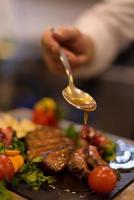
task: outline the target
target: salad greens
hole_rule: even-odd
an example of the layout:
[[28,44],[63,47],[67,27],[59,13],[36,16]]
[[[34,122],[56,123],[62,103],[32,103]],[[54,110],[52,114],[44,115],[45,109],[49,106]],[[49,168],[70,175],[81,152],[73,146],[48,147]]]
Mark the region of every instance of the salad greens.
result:
[[3,154],[5,151],[5,147],[1,142],[0,144],[0,154]]
[[17,186],[18,185],[20,181],[24,181],[31,187],[33,188],[31,189],[38,190],[43,183],[46,182],[49,184],[53,183],[57,180],[51,176],[45,176],[42,170],[38,168],[36,164],[31,162],[27,162],[23,167],[18,175],[13,179],[11,183],[13,186]]
[[33,158],[32,163],[38,163],[43,161],[43,157],[42,156],[38,156],[38,157]]
[[76,130],[74,125],[72,124],[70,124],[65,130],[66,136],[71,139],[75,140],[77,138],[78,134]]
[[12,142],[10,146],[10,149],[16,149],[20,150],[21,153],[24,154],[26,153],[26,146],[24,142],[16,137],[14,137]]

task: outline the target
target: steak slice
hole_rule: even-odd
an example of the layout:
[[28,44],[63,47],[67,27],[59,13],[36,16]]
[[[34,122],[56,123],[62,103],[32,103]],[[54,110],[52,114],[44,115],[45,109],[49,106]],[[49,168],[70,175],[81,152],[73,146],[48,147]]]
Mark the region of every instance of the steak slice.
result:
[[43,156],[44,158],[43,162],[44,162],[45,167],[56,172],[61,171],[66,165],[69,159],[70,155],[74,149],[74,145],[72,140],[66,137],[64,133],[59,129],[51,128],[53,127],[47,127],[47,126],[40,129],[29,132],[26,138],[26,142],[28,147],[28,154],[29,160],[31,160],[36,157],[39,156]]
[[71,172],[79,178],[83,178],[88,176],[86,175],[88,175],[90,171],[89,171],[86,159],[85,149],[83,148],[77,148],[72,154],[68,163],[68,168]]
[[82,178],[87,177],[90,172],[90,169],[92,169],[100,165],[107,165],[107,164],[102,158],[97,150],[97,148],[95,146],[89,145],[88,148],[77,148],[72,154],[69,161],[68,162],[68,169],[75,175],[79,178],[81,179]]
[[95,146],[89,145],[89,146],[86,152],[86,159],[89,166],[90,167],[94,168],[101,165],[105,166],[103,165],[108,165],[102,158],[97,149]]

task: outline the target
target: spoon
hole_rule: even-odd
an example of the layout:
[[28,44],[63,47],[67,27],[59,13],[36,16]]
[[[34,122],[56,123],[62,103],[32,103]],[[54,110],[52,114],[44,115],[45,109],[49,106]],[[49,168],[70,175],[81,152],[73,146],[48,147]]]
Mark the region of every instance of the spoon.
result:
[[70,65],[68,60],[65,54],[63,49],[60,49],[60,59],[62,63],[65,68],[66,73],[68,77],[69,84],[62,92],[63,97],[67,100],[66,101],[75,107],[76,107],[85,111],[93,111],[95,110],[97,106],[96,102],[91,95],[77,88],[74,84],[73,78]]

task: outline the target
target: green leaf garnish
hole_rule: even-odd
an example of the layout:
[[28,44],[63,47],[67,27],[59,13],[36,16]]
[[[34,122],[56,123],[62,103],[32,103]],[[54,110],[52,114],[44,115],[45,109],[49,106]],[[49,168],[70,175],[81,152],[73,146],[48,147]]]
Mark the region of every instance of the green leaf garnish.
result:
[[72,124],[68,126],[65,130],[65,132],[68,138],[69,137],[71,139],[75,140],[76,139],[78,135],[74,125]]
[[31,189],[38,190],[43,183],[46,182],[49,184],[53,183],[57,180],[54,177],[50,176],[45,176],[42,170],[38,168],[35,164],[36,163],[29,162],[25,164],[24,165],[19,174],[17,175],[16,175],[15,179],[12,180],[12,185],[14,186],[18,184],[19,182],[23,180],[24,181],[31,187],[33,188]]
[[14,137],[14,138],[11,145],[10,144],[10,149],[16,149],[20,150],[22,154],[25,154],[26,152],[26,146],[24,142],[16,137]]
[[5,150],[5,146],[1,143],[0,144],[0,154],[4,154]]
[[37,163],[42,162],[44,158],[41,156],[37,156],[39,157],[35,157],[32,161],[32,163]]

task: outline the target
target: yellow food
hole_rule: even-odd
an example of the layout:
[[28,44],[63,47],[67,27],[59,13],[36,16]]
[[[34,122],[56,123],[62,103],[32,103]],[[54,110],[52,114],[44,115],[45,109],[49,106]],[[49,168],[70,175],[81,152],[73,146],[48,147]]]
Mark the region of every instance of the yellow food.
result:
[[37,109],[41,110],[40,109],[56,110],[57,106],[56,102],[51,98],[47,98],[49,97],[45,98],[44,98],[39,101],[36,103],[34,108]]
[[20,170],[24,164],[24,159],[22,155],[18,155],[16,156],[15,157],[16,161],[17,160],[19,167]]
[[11,161],[13,165],[15,173],[17,173],[19,170],[19,166],[18,161],[14,158],[16,157],[9,157],[9,158]]
[[5,150],[5,155],[8,156],[15,156],[20,154],[20,151],[18,150]]
[[24,159],[22,155],[18,155],[14,156],[9,156],[9,158],[11,161],[14,167],[14,170],[16,174],[20,169],[21,169],[24,164]]

